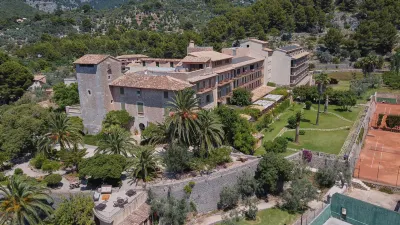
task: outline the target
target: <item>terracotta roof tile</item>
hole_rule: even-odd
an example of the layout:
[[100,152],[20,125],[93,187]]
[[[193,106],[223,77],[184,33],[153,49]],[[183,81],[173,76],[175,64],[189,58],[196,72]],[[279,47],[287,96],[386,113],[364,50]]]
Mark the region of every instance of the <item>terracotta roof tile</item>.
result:
[[116,57],[117,59],[132,58],[148,58],[148,56],[141,54],[132,54],[128,55],[121,55]]
[[109,57],[111,56],[107,55],[103,55],[91,54],[87,54],[83,56],[75,61],[74,64],[98,64],[100,63]]
[[211,58],[209,57],[197,57],[191,56],[187,56],[181,61],[184,63],[205,63],[211,60]]
[[160,58],[143,58],[140,60],[145,61],[152,61],[167,62],[179,62],[183,59],[176,59]]
[[148,204],[144,203],[139,208],[134,211],[119,224],[120,225],[139,225],[146,221],[149,217],[150,215],[150,211],[151,207]]
[[46,76],[42,75],[35,75],[33,80],[36,81],[40,81],[44,83],[46,83]]
[[177,91],[192,87],[190,83],[179,79],[164,75],[152,75],[144,74],[146,75],[131,73],[126,73],[125,75],[113,81],[110,85],[113,86],[127,87],[138,88],[149,89],[166,90]]
[[211,58],[211,61],[217,61],[221,60],[228,59],[232,58],[233,56],[221,53],[214,51],[201,51],[199,52],[195,52],[189,53],[190,56],[201,57],[207,57]]

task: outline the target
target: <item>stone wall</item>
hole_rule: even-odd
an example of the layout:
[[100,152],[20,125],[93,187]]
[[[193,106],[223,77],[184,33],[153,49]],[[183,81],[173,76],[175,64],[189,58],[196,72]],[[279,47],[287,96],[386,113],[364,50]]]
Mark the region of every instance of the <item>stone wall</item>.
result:
[[165,182],[162,184],[149,185],[148,187],[156,197],[166,197],[170,193],[174,197],[180,199],[185,197],[184,186],[188,184],[190,181],[194,181],[195,185],[190,196],[190,201],[193,201],[196,205],[198,213],[203,213],[215,210],[217,209],[217,204],[220,199],[219,195],[224,186],[232,186],[236,184],[238,176],[245,172],[252,176],[253,176],[257,168],[257,166],[261,158],[250,156],[245,156],[249,160],[245,162],[235,166],[212,173],[212,174],[179,181],[173,181],[170,183]]
[[[344,158],[336,155],[319,152],[317,152],[311,151],[312,155],[312,159],[309,163],[309,167],[312,168],[317,169],[321,169],[327,167],[334,167],[336,162],[340,165],[339,166],[343,167],[347,165],[347,161],[343,159]],[[287,160],[292,161],[297,161],[302,159],[302,151],[300,151],[292,155],[286,157]]]

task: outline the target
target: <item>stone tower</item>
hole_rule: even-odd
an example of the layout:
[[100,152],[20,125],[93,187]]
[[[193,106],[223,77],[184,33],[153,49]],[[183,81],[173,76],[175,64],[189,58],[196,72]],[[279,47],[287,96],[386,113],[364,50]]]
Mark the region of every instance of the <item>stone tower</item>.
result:
[[106,114],[113,109],[113,98],[111,94],[109,84],[118,77],[122,76],[121,69],[121,62],[118,60],[108,55],[85,55],[74,62],[76,70],[76,78],[77,76],[79,94],[81,111],[81,115],[85,129],[90,134],[96,134],[100,132],[102,128],[102,122]]

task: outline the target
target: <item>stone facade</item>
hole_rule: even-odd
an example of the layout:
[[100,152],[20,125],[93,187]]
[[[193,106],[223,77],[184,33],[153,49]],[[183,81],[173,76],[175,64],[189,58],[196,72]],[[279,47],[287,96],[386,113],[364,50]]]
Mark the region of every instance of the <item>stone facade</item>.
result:
[[83,120],[84,127],[86,128],[87,132],[91,134],[100,132],[102,127],[102,122],[108,112],[114,109],[111,92],[109,86],[111,82],[122,75],[121,70],[121,63],[117,60],[109,56],[107,59],[97,64],[76,64],[76,73],[78,84],[78,88],[80,100],[81,112],[81,116]]

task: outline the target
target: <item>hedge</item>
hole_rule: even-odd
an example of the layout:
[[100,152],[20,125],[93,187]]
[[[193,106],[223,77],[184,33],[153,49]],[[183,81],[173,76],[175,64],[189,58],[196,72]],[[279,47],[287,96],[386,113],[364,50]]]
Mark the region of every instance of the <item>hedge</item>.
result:
[[60,183],[62,179],[62,176],[59,174],[51,174],[47,176],[44,179],[45,183],[46,182],[48,186],[52,186],[56,185]]
[[386,124],[389,128],[393,128],[400,125],[400,115],[388,115],[386,119]]

